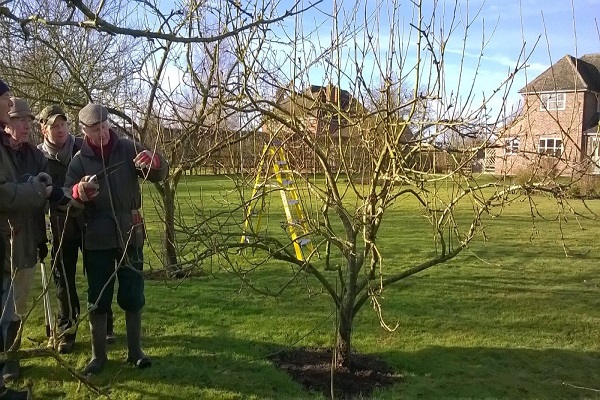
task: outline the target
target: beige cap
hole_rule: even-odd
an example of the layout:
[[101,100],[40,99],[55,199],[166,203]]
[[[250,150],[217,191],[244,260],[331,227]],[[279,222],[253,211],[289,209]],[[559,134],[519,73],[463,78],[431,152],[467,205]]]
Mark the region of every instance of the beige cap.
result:
[[56,105],[46,106],[37,116],[36,118],[41,124],[50,126],[53,125],[57,117],[62,116],[67,120],[66,114],[60,106]]
[[28,116],[32,118],[34,117],[28,104],[26,100],[19,98],[11,97],[11,102],[12,100],[13,105],[9,111],[9,116],[12,118],[19,118]]

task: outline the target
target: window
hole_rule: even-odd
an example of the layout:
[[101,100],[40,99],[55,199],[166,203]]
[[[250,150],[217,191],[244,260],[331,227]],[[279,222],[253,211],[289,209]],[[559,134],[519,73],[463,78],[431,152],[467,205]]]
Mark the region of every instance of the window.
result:
[[540,110],[564,110],[566,103],[566,97],[565,93],[547,93],[545,94],[541,94],[540,97],[541,103]]
[[563,146],[562,139],[554,138],[540,138],[538,152],[541,154],[547,154],[559,157],[563,154]]
[[505,155],[513,155],[517,154],[519,149],[520,139],[518,138],[510,138],[505,141]]

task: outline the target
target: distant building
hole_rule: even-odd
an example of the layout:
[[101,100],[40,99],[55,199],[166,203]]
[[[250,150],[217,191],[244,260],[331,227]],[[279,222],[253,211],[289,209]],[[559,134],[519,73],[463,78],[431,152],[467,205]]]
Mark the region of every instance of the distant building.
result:
[[498,145],[495,164],[495,173],[515,174],[522,170],[539,170],[555,175],[567,175],[589,173],[600,174],[599,132],[598,123],[600,112],[600,53],[584,55],[578,59],[567,54],[519,91],[523,96],[524,105],[520,114],[500,135],[502,141]]
[[[375,112],[369,110],[347,91],[332,85],[322,86],[312,85],[299,92],[282,90],[277,94],[273,111],[277,117],[271,118],[265,125],[262,131],[266,141],[274,137],[285,145],[291,162],[296,170],[303,172],[321,172],[321,166],[314,155],[317,150],[326,154],[332,168],[338,169],[342,166],[335,163],[344,162],[344,172],[351,173],[363,172],[371,168],[372,158],[368,153],[369,141],[383,140],[382,130],[391,128],[382,126],[381,119],[375,117]],[[412,136],[410,129],[399,116],[396,129],[403,129],[407,138]],[[315,144],[312,148],[309,141]]]

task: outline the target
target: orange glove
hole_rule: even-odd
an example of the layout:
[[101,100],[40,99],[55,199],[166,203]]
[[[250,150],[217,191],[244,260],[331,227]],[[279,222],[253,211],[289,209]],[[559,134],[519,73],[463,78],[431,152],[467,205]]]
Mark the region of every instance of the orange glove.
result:
[[155,153],[148,150],[144,150],[136,155],[133,161],[136,168],[141,169],[149,168],[152,169],[160,169],[160,159]]
[[72,197],[77,200],[82,202],[86,202],[91,200],[97,196],[99,187],[98,183],[89,176],[84,176],[79,183],[73,186],[72,193]]

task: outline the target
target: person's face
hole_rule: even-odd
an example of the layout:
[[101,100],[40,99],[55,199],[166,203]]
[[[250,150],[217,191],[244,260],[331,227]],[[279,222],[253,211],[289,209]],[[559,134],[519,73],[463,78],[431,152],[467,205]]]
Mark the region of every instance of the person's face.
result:
[[32,124],[32,119],[29,115],[25,117],[10,117],[10,123],[7,127],[7,132],[12,136],[15,141],[22,143],[28,143]]
[[43,125],[42,128],[43,133],[47,140],[54,145],[62,147],[66,142],[68,138],[69,134],[69,129],[68,124],[66,118],[62,116],[59,116],[55,118],[53,125]]
[[109,126],[108,121],[104,121],[91,126],[83,126],[82,129],[87,138],[91,141],[90,142],[96,146],[101,146],[109,141]]
[[10,98],[10,93],[8,92],[0,96],[0,123],[3,123],[5,125],[9,125],[11,121],[10,120],[9,112],[13,104],[12,100]]

